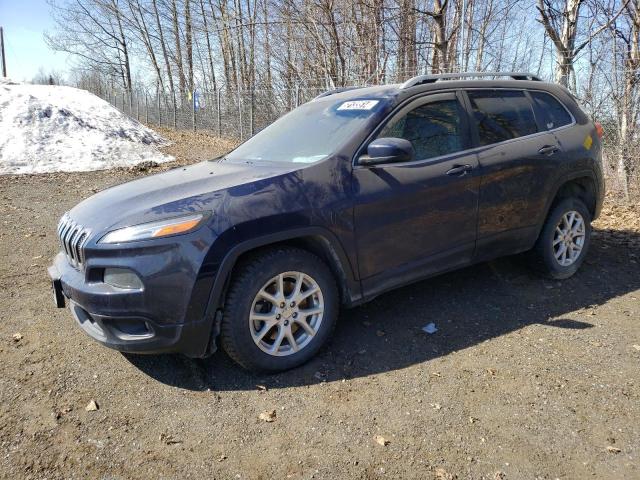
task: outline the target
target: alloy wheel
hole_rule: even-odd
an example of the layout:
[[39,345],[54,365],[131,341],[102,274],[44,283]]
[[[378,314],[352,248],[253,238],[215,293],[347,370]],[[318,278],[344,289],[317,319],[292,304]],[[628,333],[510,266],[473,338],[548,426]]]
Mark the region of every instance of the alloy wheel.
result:
[[324,309],[324,302],[322,292],[318,284],[311,276],[301,272],[291,271],[278,274],[265,283],[253,300],[249,317],[249,328],[254,342],[265,353],[275,356],[284,356],[296,353],[306,347],[318,332],[323,319]]
[[552,245],[554,257],[559,264],[564,267],[572,265],[579,257],[583,249],[586,235],[586,226],[583,217],[579,212],[572,210],[564,214],[556,226]]

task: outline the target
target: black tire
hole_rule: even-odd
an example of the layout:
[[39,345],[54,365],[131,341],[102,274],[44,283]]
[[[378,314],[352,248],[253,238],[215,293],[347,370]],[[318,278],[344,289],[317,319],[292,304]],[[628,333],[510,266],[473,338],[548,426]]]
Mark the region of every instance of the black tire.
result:
[[[576,198],[567,198],[560,201],[554,205],[549,213],[534,247],[531,251],[529,256],[531,265],[535,271],[546,278],[559,279],[565,279],[571,277],[579,269],[585,258],[590,244],[591,230],[591,215],[589,211],[582,201]],[[553,244],[556,228],[565,214],[572,211],[577,211],[582,217],[585,224],[585,235],[583,245],[579,255],[572,264],[565,266],[561,265],[554,255],[554,249]]]
[[[276,372],[291,369],[308,361],[321,349],[333,332],[339,311],[339,295],[332,272],[324,262],[314,254],[301,249],[289,247],[277,247],[252,256],[236,267],[226,297],[220,336],[222,347],[233,360],[246,369],[256,371]],[[268,281],[283,272],[302,272],[312,278],[320,289],[324,305],[324,312],[315,335],[299,351],[283,356],[275,356],[265,352],[253,340],[249,319],[256,296]]]

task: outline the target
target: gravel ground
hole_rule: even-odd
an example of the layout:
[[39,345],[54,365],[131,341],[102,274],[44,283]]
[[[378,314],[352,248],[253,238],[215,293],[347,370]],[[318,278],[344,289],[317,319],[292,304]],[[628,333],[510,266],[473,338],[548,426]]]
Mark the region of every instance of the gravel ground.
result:
[[[208,360],[193,361],[179,356],[131,356],[101,347],[76,327],[68,311],[53,308],[46,270],[57,249],[55,226],[60,215],[81,199],[104,187],[148,173],[142,169],[84,173],[0,177],[0,256],[0,478],[220,478],[302,478],[529,479],[640,478],[640,207],[617,205],[611,198],[596,229],[588,260],[578,275],[564,282],[545,281],[530,274],[519,257],[502,259],[441,276],[383,295],[367,305],[342,312],[334,340],[314,361],[296,370],[275,376],[252,375],[236,367],[221,351]],[[215,155],[231,145],[205,136],[162,132],[177,142],[168,151],[186,163]],[[430,336],[420,329],[433,321],[439,330]],[[98,410],[85,409],[94,400]]]

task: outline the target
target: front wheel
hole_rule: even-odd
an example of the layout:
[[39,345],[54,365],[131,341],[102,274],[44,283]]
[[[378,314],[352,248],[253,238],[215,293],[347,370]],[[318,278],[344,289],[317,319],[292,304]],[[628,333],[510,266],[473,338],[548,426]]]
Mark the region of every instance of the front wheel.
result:
[[579,268],[584,260],[590,243],[591,229],[591,214],[582,201],[575,198],[569,198],[563,200],[553,207],[546,220],[536,244],[531,252],[531,257],[533,268],[544,276],[555,279],[565,279],[571,277]]
[[326,264],[315,255],[297,248],[284,247],[267,251],[252,258],[240,265],[234,275],[226,299],[221,331],[222,346],[232,359],[247,369],[272,372],[286,370],[300,365],[314,356],[327,340],[334,328],[338,313],[338,294],[334,278]]

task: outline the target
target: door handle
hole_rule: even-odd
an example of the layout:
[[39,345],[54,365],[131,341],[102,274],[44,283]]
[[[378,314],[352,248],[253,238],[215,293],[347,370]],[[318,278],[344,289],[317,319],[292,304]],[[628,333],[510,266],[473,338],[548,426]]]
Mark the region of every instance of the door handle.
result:
[[454,165],[451,169],[446,172],[446,175],[451,176],[463,176],[472,170],[473,166],[466,164],[464,165]]
[[545,145],[538,150],[538,153],[544,155],[552,155],[558,152],[560,148],[556,145]]

